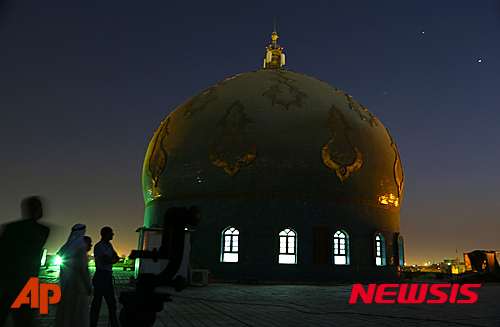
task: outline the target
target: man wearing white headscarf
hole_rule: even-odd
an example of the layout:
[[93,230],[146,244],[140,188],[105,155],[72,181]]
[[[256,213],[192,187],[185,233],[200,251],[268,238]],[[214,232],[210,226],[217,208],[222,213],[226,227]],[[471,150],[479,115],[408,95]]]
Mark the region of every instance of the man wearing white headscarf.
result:
[[87,254],[88,246],[84,238],[86,230],[86,225],[82,224],[77,224],[73,226],[70,236],[62,248],[58,251],[58,255],[63,259],[60,268],[60,277],[61,299],[58,305],[55,323],[55,327],[68,327],[89,326],[89,300],[88,298],[92,291],[90,276],[88,269]]

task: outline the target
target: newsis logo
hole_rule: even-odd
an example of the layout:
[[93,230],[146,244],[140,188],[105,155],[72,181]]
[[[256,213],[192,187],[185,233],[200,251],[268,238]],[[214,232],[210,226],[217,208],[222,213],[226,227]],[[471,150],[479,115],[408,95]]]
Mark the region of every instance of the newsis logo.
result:
[[[39,278],[31,278],[29,280],[12,305],[11,308],[19,308],[23,304],[31,304],[31,308],[39,308],[40,314],[48,314],[48,304],[55,304],[59,302],[61,297],[61,290],[57,284],[49,283],[39,283]],[[49,291],[53,292],[52,296],[49,296]]]
[[481,287],[481,284],[431,284],[381,284],[377,286],[377,284],[369,284],[367,290],[360,284],[354,284],[352,290],[349,303],[357,303],[358,298],[365,303],[379,303],[388,304],[399,303],[403,304],[416,303],[443,303],[447,302],[452,303],[474,303],[478,300],[478,295],[470,289]]

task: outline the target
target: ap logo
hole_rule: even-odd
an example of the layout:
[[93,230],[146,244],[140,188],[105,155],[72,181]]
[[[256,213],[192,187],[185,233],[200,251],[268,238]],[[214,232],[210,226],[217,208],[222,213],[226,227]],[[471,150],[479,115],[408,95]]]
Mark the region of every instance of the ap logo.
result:
[[[40,314],[48,314],[48,304],[55,304],[59,302],[61,297],[61,290],[57,284],[45,283],[39,284],[39,278],[31,278],[29,280],[12,305],[11,308],[19,308],[23,304],[31,304],[31,308],[39,308]],[[53,291],[53,295],[49,298],[49,291]]]

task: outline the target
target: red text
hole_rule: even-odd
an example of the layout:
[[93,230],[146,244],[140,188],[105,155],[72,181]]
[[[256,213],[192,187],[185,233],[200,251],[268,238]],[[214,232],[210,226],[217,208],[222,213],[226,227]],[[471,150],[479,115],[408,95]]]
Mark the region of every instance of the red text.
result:
[[[466,284],[462,285],[456,284],[381,284],[377,286],[377,284],[369,284],[367,290],[360,284],[354,284],[350,298],[349,303],[357,303],[358,297],[365,303],[383,303],[387,304],[398,303],[443,303],[447,302],[452,303],[473,303],[477,301],[478,295],[469,288],[474,288],[481,287],[481,284]],[[460,299],[456,299],[460,294]]]

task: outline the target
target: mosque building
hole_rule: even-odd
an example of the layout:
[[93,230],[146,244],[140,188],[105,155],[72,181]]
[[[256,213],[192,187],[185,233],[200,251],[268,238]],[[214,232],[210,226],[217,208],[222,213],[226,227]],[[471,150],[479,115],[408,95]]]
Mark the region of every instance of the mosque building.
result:
[[403,194],[404,178],[399,152],[389,132],[375,116],[348,94],[318,79],[283,68],[285,57],[275,30],[262,69],[237,75],[212,86],[189,99],[172,112],[161,124],[150,142],[143,167],[143,192],[146,205],[144,228],[161,227],[166,210],[172,207],[188,207],[195,205],[200,208],[203,219],[191,235],[190,267],[197,269],[208,269],[217,281],[249,280],[275,282],[327,282],[388,279],[397,277],[404,260],[403,240],[399,228],[399,211]]

